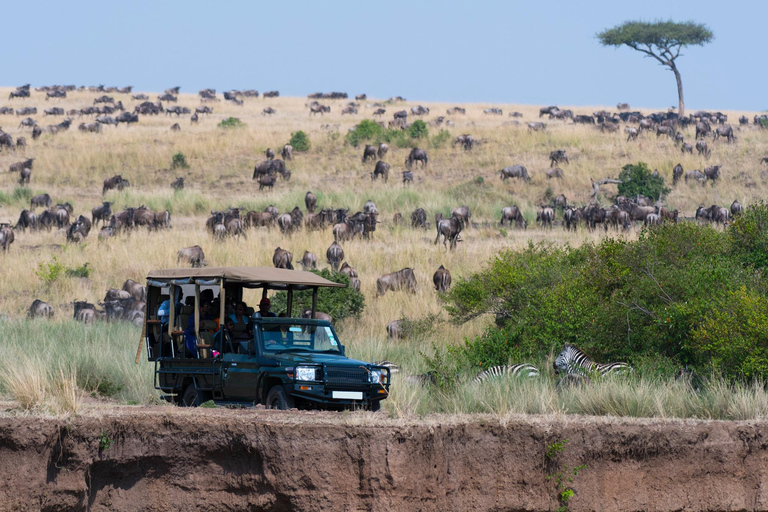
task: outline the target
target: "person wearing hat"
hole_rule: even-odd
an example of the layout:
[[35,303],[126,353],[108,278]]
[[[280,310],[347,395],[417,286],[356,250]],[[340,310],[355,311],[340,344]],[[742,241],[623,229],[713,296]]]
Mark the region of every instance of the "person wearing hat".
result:
[[270,311],[271,303],[270,299],[266,298],[262,298],[259,304],[259,313],[261,317],[276,317],[275,313]]

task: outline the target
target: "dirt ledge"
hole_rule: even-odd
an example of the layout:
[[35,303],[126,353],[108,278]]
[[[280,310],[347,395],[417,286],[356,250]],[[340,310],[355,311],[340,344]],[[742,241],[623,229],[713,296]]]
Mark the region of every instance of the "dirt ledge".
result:
[[461,417],[431,417],[418,421],[388,420],[374,414],[349,415],[268,411],[186,410],[159,408],[121,408],[64,419],[0,416],[0,510],[401,510],[549,510],[557,507],[554,488],[546,475],[555,471],[544,456],[548,444],[570,439],[558,463],[563,470],[586,463],[587,467],[573,482],[576,494],[569,504],[571,510],[768,510],[768,487],[764,484],[768,470],[768,422],[731,422],[628,420],[568,416]]

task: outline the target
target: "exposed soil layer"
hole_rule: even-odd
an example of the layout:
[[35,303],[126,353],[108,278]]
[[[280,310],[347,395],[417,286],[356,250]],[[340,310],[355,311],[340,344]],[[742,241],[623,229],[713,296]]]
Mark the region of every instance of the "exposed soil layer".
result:
[[[375,414],[352,415],[296,412],[151,408],[122,408],[65,419],[0,416],[0,510],[543,510],[558,508],[554,481],[545,477],[586,463],[587,467],[572,481],[575,495],[568,503],[570,510],[768,510],[768,450],[768,423],[598,419],[594,418],[517,416],[501,421],[490,417],[452,418],[431,417],[422,421],[387,420]],[[560,455],[550,460],[545,456],[548,446],[569,439]]]

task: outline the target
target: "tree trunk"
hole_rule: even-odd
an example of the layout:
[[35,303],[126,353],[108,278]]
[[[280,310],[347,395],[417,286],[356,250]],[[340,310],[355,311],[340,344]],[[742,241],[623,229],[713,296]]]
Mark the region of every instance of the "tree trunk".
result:
[[679,117],[684,117],[685,113],[685,108],[682,83],[681,76],[673,61],[671,62],[670,67],[674,74],[677,82],[678,93],[679,97]]

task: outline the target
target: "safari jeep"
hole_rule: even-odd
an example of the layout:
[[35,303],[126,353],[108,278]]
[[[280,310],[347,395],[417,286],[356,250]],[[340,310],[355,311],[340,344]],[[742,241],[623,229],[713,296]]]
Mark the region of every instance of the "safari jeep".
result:
[[[294,407],[335,409],[360,408],[376,411],[389,393],[390,373],[388,368],[348,358],[331,322],[314,319],[318,288],[344,286],[308,272],[271,268],[226,267],[218,268],[153,270],[147,277],[147,314],[140,347],[146,345],[148,360],[155,363],[155,388],[162,391],[165,399],[182,406],[197,406],[210,400],[218,404],[265,405],[270,408],[289,409]],[[248,332],[229,332],[224,325],[207,331],[201,327],[212,322],[193,313],[200,311],[202,294],[219,309],[210,315],[226,318],[233,305],[245,300],[254,289],[261,289],[261,296],[266,297],[268,289],[287,291],[287,307],[280,317],[263,317],[257,312],[247,312],[250,319]],[[312,307],[308,318],[293,317],[293,292],[302,290],[312,290]],[[194,332],[197,343],[192,346],[184,338]]]

